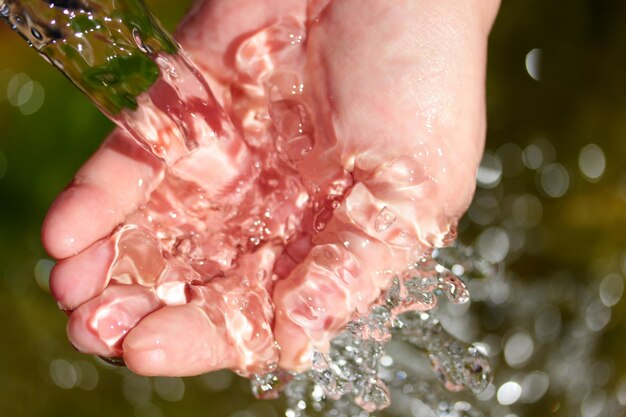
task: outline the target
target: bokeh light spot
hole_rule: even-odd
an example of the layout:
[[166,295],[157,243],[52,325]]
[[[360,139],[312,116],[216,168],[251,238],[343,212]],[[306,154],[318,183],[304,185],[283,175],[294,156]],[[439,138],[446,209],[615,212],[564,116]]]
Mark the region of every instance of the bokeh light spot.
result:
[[605,171],[606,165],[606,158],[602,149],[598,146],[594,144],[589,144],[581,149],[578,160],[579,167],[583,175],[588,181],[593,182],[598,181]]
[[51,362],[49,371],[52,381],[59,387],[63,389],[72,389],[76,385],[78,378],[77,372],[74,367],[69,361],[62,359],[56,359]]
[[131,404],[137,406],[144,405],[150,402],[152,395],[152,390],[149,378],[138,376],[133,374],[129,374],[124,379],[122,385],[122,392],[127,401]]
[[557,337],[561,329],[561,322],[562,320],[560,310],[556,306],[548,304],[541,307],[535,315],[535,332],[537,337],[540,341],[547,342],[552,340]]
[[539,173],[539,181],[541,190],[549,197],[556,198],[562,197],[568,190],[570,183],[570,178],[567,169],[562,165],[558,163],[552,163],[545,166]]
[[621,406],[626,406],[626,374],[619,379],[619,380],[616,387],[616,397]]
[[531,78],[537,81],[541,81],[541,64],[542,50],[537,48],[530,50],[526,55],[525,60],[525,65],[527,73],[529,74]]
[[606,394],[603,390],[599,390],[590,393],[585,397],[581,405],[581,413],[582,417],[597,417],[601,416],[606,404]]
[[535,170],[541,167],[544,159],[542,150],[536,144],[532,144],[523,149],[522,158],[524,164],[527,168]]
[[20,111],[25,115],[30,115],[36,113],[42,106],[44,102],[45,95],[45,91],[42,85],[36,81],[32,82],[33,89],[32,93],[27,101],[20,105]]
[[158,377],[154,379],[154,390],[159,396],[165,400],[173,402],[179,401],[183,398],[185,390],[185,386],[183,380],[177,377]]
[[507,234],[503,229],[493,227],[485,230],[478,238],[477,247],[481,256],[490,262],[495,263],[501,262],[507,255],[510,247],[510,243]]
[[7,85],[6,92],[6,96],[10,104],[14,106],[19,106],[19,99],[20,93],[24,85],[32,81],[26,73],[18,73],[13,76],[9,81]]
[[589,328],[594,331],[600,331],[607,325],[610,320],[611,316],[611,309],[605,306],[600,300],[594,302],[588,306],[585,315],[585,320]]
[[522,388],[522,396],[521,401],[528,403],[533,403],[541,399],[546,393],[550,384],[549,376],[545,373],[540,371],[533,371],[525,377],[521,384]]
[[515,198],[512,207],[512,216],[515,222],[520,226],[526,228],[531,228],[537,226],[541,220],[543,213],[543,206],[539,198],[531,194],[525,194]]
[[497,399],[500,404],[505,405],[509,405],[513,404],[518,401],[522,393],[522,389],[521,385],[513,381],[509,381],[500,386],[497,393]]
[[525,332],[518,332],[508,338],[505,344],[504,351],[505,361],[512,367],[518,367],[526,363],[532,355],[534,350],[534,344],[531,337]]
[[477,172],[477,181],[479,186],[488,189],[496,187],[499,183],[502,175],[502,164],[499,157],[494,153],[490,151],[486,151],[484,154]]
[[233,381],[234,377],[230,371],[226,370],[221,370],[201,375],[197,378],[203,388],[209,391],[216,392],[222,391],[230,387]]
[[607,275],[602,281],[599,290],[600,298],[603,304],[608,307],[612,306],[618,303],[621,298],[623,294],[624,288],[624,281],[622,277],[616,273]]
[[50,273],[55,264],[54,262],[48,259],[39,259],[35,265],[34,272],[35,281],[40,288],[45,291],[49,291],[49,281]]
[[78,376],[77,386],[82,389],[90,391],[96,389],[98,385],[99,379],[99,374],[95,366],[91,363],[84,360],[80,360],[74,363],[74,368],[76,369]]

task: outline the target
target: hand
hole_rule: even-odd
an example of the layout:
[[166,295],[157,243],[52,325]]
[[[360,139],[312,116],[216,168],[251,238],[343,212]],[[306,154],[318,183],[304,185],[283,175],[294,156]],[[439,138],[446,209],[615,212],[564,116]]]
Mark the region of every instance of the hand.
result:
[[357,313],[365,313],[397,274],[434,246],[441,246],[454,237],[454,227],[471,200],[485,129],[484,84],[487,37],[498,6],[496,1],[356,0],[326,1],[215,0],[198,3],[182,25],[178,38],[198,65],[243,138],[232,138],[222,159],[210,162],[216,173],[199,182],[189,182],[179,174],[202,165],[204,149],[168,168],[118,129],[78,173],[73,183],[57,198],[43,225],[43,243],[51,255],[60,260],[51,276],[51,291],[63,309],[71,312],[68,327],[69,339],[80,351],[105,356],[122,356],[130,369],[144,375],[192,375],[227,367],[244,373],[263,372],[276,362],[285,369],[302,370],[310,366],[311,349],[321,349]]

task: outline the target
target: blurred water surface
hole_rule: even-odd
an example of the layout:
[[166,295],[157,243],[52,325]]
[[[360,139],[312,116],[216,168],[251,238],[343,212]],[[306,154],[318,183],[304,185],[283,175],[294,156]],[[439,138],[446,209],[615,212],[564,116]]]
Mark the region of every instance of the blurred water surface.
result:
[[[499,275],[488,282],[470,281],[473,301],[469,311],[446,310],[449,330],[489,351],[497,373],[493,385],[478,400],[493,416],[615,416],[626,413],[625,305],[622,299],[626,269],[626,43],[626,2],[583,0],[560,2],[504,0],[491,37],[487,87],[489,123],[487,149],[477,179],[479,185],[474,202],[460,225],[460,240],[473,245],[484,258],[501,265]],[[39,243],[39,227],[50,203],[111,128],[111,124],[73,87],[4,26],[0,26],[0,324],[0,416],[195,416],[270,417],[282,415],[280,403],[258,402],[251,397],[247,382],[225,371],[196,378],[143,378],[74,351],[65,338],[65,317],[57,308],[46,287],[52,264]],[[167,27],[173,28],[189,2],[148,1]],[[411,415],[425,415],[415,401],[409,407]]]

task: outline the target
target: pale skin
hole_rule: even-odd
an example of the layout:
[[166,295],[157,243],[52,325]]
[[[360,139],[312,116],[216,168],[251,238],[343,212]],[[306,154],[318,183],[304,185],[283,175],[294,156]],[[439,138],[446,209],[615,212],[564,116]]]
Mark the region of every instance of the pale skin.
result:
[[[278,278],[269,288],[268,323],[272,330],[258,342],[265,346],[281,346],[274,359],[285,369],[302,370],[309,366],[312,347],[323,349],[328,339],[341,330],[354,314],[365,312],[389,284],[389,277],[406,267],[416,254],[441,245],[469,204],[474,190],[475,172],[483,150],[485,127],[484,87],[487,39],[499,5],[499,0],[335,0],[329,1],[214,0],[198,2],[176,36],[207,78],[218,100],[224,101],[225,93],[238,79],[236,64],[229,57],[237,40],[289,15],[309,21],[304,77],[305,93],[316,131],[313,151],[296,165],[301,181],[329,188],[330,180],[350,182],[341,204],[325,222],[325,228],[311,238],[308,206],[288,203],[274,207],[276,213],[300,210],[301,229],[310,231],[284,246],[266,245],[237,265],[239,276],[263,268]],[[146,375],[192,375],[223,368],[244,371],[261,371],[271,352],[256,361],[233,352],[236,342],[210,316],[219,292],[209,286],[195,288],[193,303],[169,307],[144,295],[143,289],[114,288],[124,293],[119,308],[140,316],[122,334],[115,351],[96,339],[80,318],[118,293],[101,293],[108,286],[107,273],[115,255],[107,236],[120,224],[131,223],[138,208],[150,203],[152,192],[167,179],[163,164],[123,134],[115,131],[77,174],[74,181],[55,201],[43,225],[43,242],[49,253],[59,261],[51,276],[51,290],[63,309],[74,311],[68,330],[71,342],[87,353],[116,356],[121,354],[130,370]],[[382,207],[393,207],[394,226],[380,231],[365,220],[376,216]],[[297,313],[300,301],[312,298],[319,311],[313,319]],[[334,265],[325,269],[318,264],[318,254],[331,249]]]

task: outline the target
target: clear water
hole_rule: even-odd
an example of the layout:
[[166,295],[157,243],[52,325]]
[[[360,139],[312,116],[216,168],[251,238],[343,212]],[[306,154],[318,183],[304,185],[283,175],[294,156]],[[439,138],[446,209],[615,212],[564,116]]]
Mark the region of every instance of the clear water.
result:
[[333,338],[329,353],[315,352],[312,369],[302,374],[291,374],[280,371],[256,376],[252,379],[253,392],[260,398],[275,398],[284,392],[290,405],[286,415],[292,417],[301,417],[311,415],[338,416],[360,416],[387,408],[391,403],[391,389],[398,389],[421,401],[439,416],[477,416],[483,414],[466,402],[458,403],[449,399],[440,389],[419,377],[411,367],[394,360],[394,354],[386,352],[386,347],[400,342],[416,348],[429,358],[433,372],[446,390],[454,392],[467,390],[475,395],[483,392],[491,382],[491,367],[486,357],[476,347],[457,340],[445,330],[433,310],[443,295],[452,303],[463,304],[470,300],[465,284],[444,265],[460,267],[470,276],[483,277],[494,275],[491,266],[473,254],[472,249],[458,245],[435,252],[433,257],[426,257],[417,262],[400,277],[396,278],[380,304],[373,307],[370,314],[351,321],[344,332]]
[[[389,341],[400,341],[427,354],[435,374],[447,390],[480,393],[490,382],[490,365],[476,347],[458,341],[445,331],[433,311],[442,296],[459,305],[470,301],[464,282],[449,269],[459,264],[466,273],[484,274],[489,268],[458,246],[446,252],[428,253],[401,273],[390,277],[388,290],[364,303],[374,305],[369,314],[347,322],[346,330],[332,339],[329,348],[314,351],[311,370],[297,374],[276,368],[278,352],[271,335],[272,286],[282,273],[273,266],[283,246],[293,245],[308,235],[323,232],[352,184],[339,173],[331,193],[301,179],[295,168],[315,148],[315,136],[310,113],[302,97],[305,87],[302,74],[305,27],[294,18],[263,29],[242,43],[234,59],[240,76],[241,106],[229,109],[230,116],[242,122],[233,123],[198,71],[140,1],[54,2],[0,0],[0,15],[39,52],[91,98],[99,108],[167,166],[165,178],[146,203],[109,237],[115,244],[116,253],[105,292],[115,306],[122,298],[115,292],[120,285],[136,286],[140,298],[144,287],[154,291],[155,297],[145,302],[147,311],[136,312],[114,331],[94,327],[106,344],[102,356],[118,357],[124,335],[155,306],[185,304],[194,296],[213,297],[210,314],[219,315],[227,328],[240,328],[233,323],[243,320],[256,332],[254,337],[235,330],[229,334],[243,356],[257,359],[237,366],[237,372],[250,376],[255,394],[261,398],[273,398],[284,392],[290,404],[287,417],[305,416],[312,411],[330,416],[358,415],[384,409],[391,404],[391,390],[409,386],[417,398],[441,415],[476,415],[471,407],[447,403],[439,392],[393,361],[385,350]],[[372,219],[372,229],[381,234],[396,224],[397,214],[385,205]],[[241,305],[255,312],[245,317],[227,315],[228,305]],[[239,268],[249,262],[257,269],[244,276]],[[270,257],[269,265],[259,264],[255,257]],[[335,255],[314,261],[322,265]],[[205,291],[201,296],[189,287]],[[316,308],[312,301],[304,307]],[[305,213],[312,208],[311,220]]]

